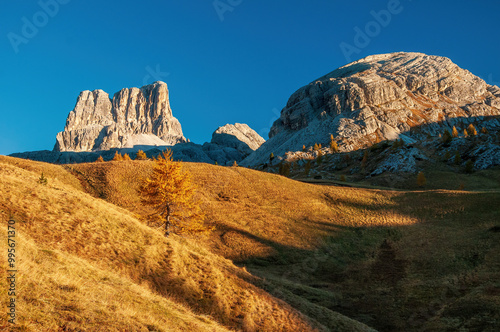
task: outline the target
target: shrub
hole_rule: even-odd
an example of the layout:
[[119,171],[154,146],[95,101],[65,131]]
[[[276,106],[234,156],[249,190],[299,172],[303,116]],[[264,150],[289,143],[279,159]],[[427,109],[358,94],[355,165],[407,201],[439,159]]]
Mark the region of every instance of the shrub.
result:
[[171,230],[175,233],[197,233],[206,232],[212,230],[204,225],[205,216],[200,207],[200,202],[195,199],[196,189],[189,173],[183,171],[181,162],[173,162],[171,150],[166,150],[163,154],[156,159],[152,175],[144,181],[140,188],[140,192],[143,203],[150,206],[154,209],[154,213],[144,217],[149,221],[164,227],[166,238],[170,235]]
[[427,181],[425,176],[423,172],[422,171],[418,173],[417,180],[417,184],[419,187],[423,187],[425,186]]
[[140,150],[138,150],[136,154],[136,158],[134,159],[139,160],[146,160],[148,159],[147,156],[144,151]]

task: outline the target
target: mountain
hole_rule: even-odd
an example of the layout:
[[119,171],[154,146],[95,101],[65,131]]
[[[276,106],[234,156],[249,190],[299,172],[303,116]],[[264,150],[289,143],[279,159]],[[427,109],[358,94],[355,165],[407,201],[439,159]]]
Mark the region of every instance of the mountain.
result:
[[64,130],[56,135],[56,143],[52,151],[47,150],[18,153],[10,155],[15,157],[53,163],[71,163],[94,162],[100,155],[106,160],[111,160],[116,152],[134,155],[141,148],[149,157],[156,156],[167,148],[172,150],[176,160],[212,163],[223,165],[240,162],[266,141],[247,125],[238,123],[221,126],[212,134],[212,140],[201,145],[189,142],[184,136],[179,121],[173,116],[169,100],[169,91],[166,83],[159,81],[141,88],[125,88],[116,93],[111,100],[104,90],[85,91],[81,92],[74,108],[68,115]]
[[114,148],[131,148],[137,145],[171,145],[188,141],[183,136],[180,123],[172,114],[169,101],[169,93],[167,85],[161,81],[139,88],[125,88],[116,93],[112,100],[103,90],[85,91],[80,93],[75,107],[68,115],[64,131],[57,134],[56,143],[54,150],[59,151],[87,152],[91,151],[108,150]]
[[[455,125],[465,126],[470,123],[479,123],[487,128],[494,128],[500,126],[499,120],[491,117],[500,115],[500,91],[498,87],[486,84],[483,80],[456,65],[448,58],[417,53],[400,52],[370,56],[341,67],[297,90],[289,99],[279,118],[270,129],[269,140],[241,163],[245,165],[255,165],[267,162],[271,153],[277,156],[284,156],[287,152],[302,151],[303,145],[309,147],[317,143],[327,146],[332,135],[342,153],[369,147],[380,141],[402,139],[408,144],[431,136],[436,136]],[[483,121],[485,116],[490,116],[489,121]]]

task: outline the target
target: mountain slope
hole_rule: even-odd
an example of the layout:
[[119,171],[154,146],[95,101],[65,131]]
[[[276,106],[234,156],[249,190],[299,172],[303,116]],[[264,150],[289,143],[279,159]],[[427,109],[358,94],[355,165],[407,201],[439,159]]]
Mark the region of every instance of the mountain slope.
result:
[[[19,303],[26,303],[26,311],[19,312],[19,324],[27,330],[55,330],[62,328],[95,331],[98,324],[106,331],[129,329],[138,330],[224,330],[223,326],[244,331],[263,330],[269,331],[292,330],[311,331],[326,330],[322,323],[309,318],[256,286],[261,281],[243,269],[237,267],[227,260],[208,251],[191,240],[175,236],[165,240],[162,234],[140,223],[131,212],[102,200],[92,197],[78,189],[79,186],[63,167],[0,156],[0,210],[5,221],[11,213],[18,222],[19,246]],[[329,310],[329,327],[347,331],[368,331],[367,326]],[[42,171],[49,180],[46,186],[36,183]],[[2,279],[2,293],[6,290],[5,279]],[[5,315],[0,322],[5,325]],[[199,314],[210,315],[206,319]],[[116,317],[122,318],[114,323]]]
[[[458,330],[462,325],[467,330],[497,331],[500,309],[500,263],[498,234],[500,211],[495,207],[500,200],[500,192],[430,190],[406,191],[374,190],[305,184],[276,175],[242,168],[185,163],[185,167],[199,185],[204,211],[217,229],[209,238],[196,240],[200,245],[247,268],[252,274],[259,277],[254,283],[334,331],[339,329],[338,313],[364,323],[381,331]],[[69,165],[71,171],[77,174],[87,191],[139,214],[146,212],[135,194],[140,178],[149,173],[151,161]]]
[[416,53],[407,53],[402,52],[369,56],[339,68],[332,72],[297,90],[289,99],[279,118],[273,125],[270,131],[270,139],[255,152],[243,161],[243,165],[255,165],[267,162],[271,151],[277,156],[282,156],[289,151],[302,151],[302,146],[310,147],[319,142],[327,147],[332,134],[341,151],[351,151],[367,147],[384,140],[393,140],[401,138],[408,143],[424,139],[428,136],[437,136],[454,125],[464,127],[470,123],[479,123],[488,128],[500,126],[498,119],[489,120],[483,123],[482,117],[500,115],[500,88],[485,83],[482,79],[459,67],[447,58]]

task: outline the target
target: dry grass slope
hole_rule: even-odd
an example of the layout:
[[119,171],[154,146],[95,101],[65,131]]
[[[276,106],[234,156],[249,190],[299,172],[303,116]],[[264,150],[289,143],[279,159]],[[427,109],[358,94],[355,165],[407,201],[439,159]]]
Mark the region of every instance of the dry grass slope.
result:
[[[12,213],[18,222],[22,266],[20,272],[21,297],[20,328],[29,331],[41,328],[92,331],[98,326],[108,330],[169,330],[195,329],[207,331],[227,328],[248,331],[262,330],[271,331],[305,331],[326,330],[322,324],[309,318],[256,286],[256,277],[229,261],[208,251],[194,241],[175,236],[167,240],[158,232],[142,224],[129,211],[84,193],[64,168],[59,169],[66,177],[60,177],[52,165],[37,164],[35,170],[17,167],[18,161],[11,158],[0,157],[0,205],[4,224],[8,217],[7,213]],[[366,330],[365,326],[338,314],[335,321],[351,330]],[[47,186],[36,183],[42,170],[50,178]],[[127,185],[112,178],[108,186]],[[122,167],[119,163],[108,163],[112,166]],[[6,324],[3,316],[0,324]]]

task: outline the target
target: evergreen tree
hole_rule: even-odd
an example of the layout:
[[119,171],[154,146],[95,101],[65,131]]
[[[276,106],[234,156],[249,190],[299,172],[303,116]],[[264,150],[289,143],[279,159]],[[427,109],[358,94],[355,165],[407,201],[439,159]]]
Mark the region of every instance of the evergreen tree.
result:
[[212,230],[204,225],[205,216],[201,210],[199,203],[195,198],[196,188],[189,173],[185,172],[182,168],[182,162],[172,161],[172,150],[166,150],[163,154],[156,159],[151,176],[144,181],[140,189],[140,193],[144,204],[151,206],[155,212],[145,217],[151,222],[157,225],[164,226],[165,236],[168,237],[172,231],[179,234],[184,233],[188,234],[206,232]]
[[452,136],[448,130],[446,129],[443,134],[442,137],[442,139],[443,143],[448,144],[452,141]]
[[269,158],[271,165],[275,157],[273,152],[272,151]]
[[308,160],[305,165],[304,170],[305,175],[308,176],[309,176],[309,175],[311,168],[311,160]]
[[487,131],[486,127],[482,127],[481,131],[479,131],[483,134],[488,134],[488,129]]

